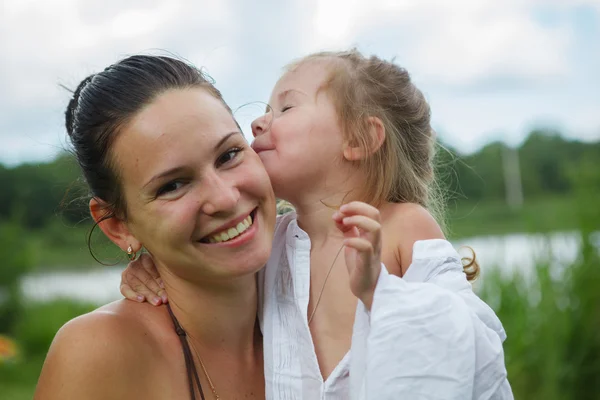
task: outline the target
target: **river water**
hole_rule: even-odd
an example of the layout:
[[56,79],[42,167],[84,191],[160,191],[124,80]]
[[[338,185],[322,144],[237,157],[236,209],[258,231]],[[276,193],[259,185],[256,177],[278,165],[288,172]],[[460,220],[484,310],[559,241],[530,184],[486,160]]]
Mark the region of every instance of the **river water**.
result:
[[[526,277],[532,271],[536,261],[547,262],[558,270],[562,267],[570,264],[577,258],[581,241],[580,235],[574,232],[563,232],[548,235],[536,234],[515,234],[499,236],[491,236],[467,238],[453,243],[457,248],[467,245],[473,248],[476,252],[478,260],[482,268],[481,280],[485,279],[486,272],[493,268],[498,268],[508,274],[520,269]],[[121,298],[119,291],[120,274],[124,266],[117,267],[100,267],[79,271],[39,273],[27,276],[23,279],[22,288],[27,298],[36,301],[45,301],[60,297],[68,298],[102,304]],[[594,244],[600,251],[600,231],[594,235]]]

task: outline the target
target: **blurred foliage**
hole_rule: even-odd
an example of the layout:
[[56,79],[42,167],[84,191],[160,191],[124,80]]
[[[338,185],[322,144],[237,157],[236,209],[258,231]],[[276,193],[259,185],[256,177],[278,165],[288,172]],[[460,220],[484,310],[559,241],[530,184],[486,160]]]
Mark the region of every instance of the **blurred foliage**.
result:
[[[0,166],[0,187],[12,189],[0,192],[0,220],[10,219],[19,209],[28,210],[23,215],[24,226],[28,229],[35,229],[49,226],[60,215],[66,225],[73,226],[85,220],[89,222],[87,191],[76,162],[70,154],[64,153],[51,163],[41,164],[24,164],[10,169]],[[517,148],[525,198],[565,197],[574,191],[571,176],[573,170],[579,171],[580,159],[589,159],[591,169],[597,169],[600,162],[600,141],[590,143],[565,139],[556,132],[536,130]],[[505,198],[505,187],[502,169],[502,154],[505,144],[494,141],[473,154],[464,155],[448,146],[438,152],[438,174],[446,191],[450,193],[451,205],[463,202],[503,202]]]
[[14,362],[0,362],[0,399],[14,400],[31,399],[41,370],[46,353],[58,329],[64,324],[75,317],[93,310],[95,306],[88,304],[83,304],[68,300],[59,299],[46,303],[28,303],[24,305],[11,332],[21,353]]
[[55,161],[45,164],[24,164],[11,169],[0,167],[0,187],[11,188],[0,192],[0,219],[9,219],[19,210],[27,210],[23,215],[23,225],[28,228],[39,228],[46,225],[60,213],[70,222],[78,222],[88,217],[87,201],[76,201],[86,196],[85,186],[79,178],[80,174],[79,168],[70,154],[62,154]]
[[[555,131],[534,130],[516,150],[519,156],[520,171],[525,199],[552,196],[559,197],[572,194],[574,190],[574,181],[570,178],[571,171],[582,171],[582,168],[587,167],[597,170],[600,165],[600,141],[589,143],[576,140],[568,140]],[[457,151],[448,146],[438,152],[438,174],[447,190],[458,200],[467,200],[471,202],[488,201],[503,201],[505,197],[505,185],[502,167],[502,154],[506,145],[500,142],[494,142],[487,145],[477,152],[469,155],[462,155]],[[582,159],[590,159],[590,165],[585,166],[580,163]]]
[[537,265],[534,279],[527,279],[523,274],[505,275],[499,268],[490,270],[482,281],[481,296],[497,313],[508,333],[508,338],[504,345],[506,361],[510,381],[517,399],[570,400],[595,400],[600,398],[600,291],[600,255],[598,250],[600,219],[600,171],[597,158],[582,157],[577,166],[564,174],[566,185],[572,187],[576,193],[574,205],[576,219],[579,223],[581,238],[579,258],[571,265],[565,268],[552,262],[551,258]]
[[24,310],[20,318],[15,325],[13,331],[13,335],[17,340],[20,348],[25,354],[32,355],[45,355],[56,333],[64,323],[75,317],[93,310],[96,307],[90,304],[80,303],[69,300],[61,299],[46,303],[29,304]]
[[[474,154],[464,155],[450,148],[439,152],[438,173],[445,188],[450,194],[448,212],[451,231],[457,236],[579,229],[582,238],[579,258],[570,266],[559,268],[550,257],[539,261],[532,280],[523,273],[509,275],[485,265],[480,294],[496,310],[508,333],[505,349],[506,364],[516,399],[583,400],[600,398],[600,279],[600,261],[597,249],[592,243],[600,229],[600,142],[588,143],[566,139],[552,131],[533,131],[518,149],[525,204],[517,210],[506,206],[502,156],[505,144],[491,143]],[[20,355],[15,361],[0,363],[0,398],[18,400],[31,398],[47,350],[57,329],[71,318],[91,310],[93,306],[60,299],[46,304],[24,303],[17,283],[34,265],[87,266],[94,263],[87,248],[86,237],[90,229],[85,186],[81,182],[78,167],[70,155],[64,154],[51,163],[4,168],[0,165],[0,182],[6,190],[0,192],[0,331],[16,342]],[[97,229],[92,241],[94,251],[110,263],[120,256]],[[279,208],[284,209],[287,205],[279,201]]]
[[21,306],[20,278],[31,269],[33,265],[28,241],[26,239],[26,232],[21,226],[15,216],[10,222],[0,225],[0,253],[2,256],[2,262],[0,262],[0,333],[5,333],[10,332],[17,317],[22,313]]

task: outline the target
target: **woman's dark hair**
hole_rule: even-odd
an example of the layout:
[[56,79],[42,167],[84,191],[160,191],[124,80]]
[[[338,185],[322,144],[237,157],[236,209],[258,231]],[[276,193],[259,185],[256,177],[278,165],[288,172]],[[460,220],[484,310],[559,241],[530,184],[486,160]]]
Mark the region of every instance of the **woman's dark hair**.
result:
[[231,112],[220,93],[205,74],[199,69],[183,61],[163,56],[135,55],[124,59],[108,67],[104,71],[88,76],[79,84],[72,97],[65,112],[65,125],[76,157],[90,190],[90,195],[103,201],[107,207],[106,219],[117,215],[121,218],[126,218],[126,209],[118,177],[110,156],[110,149],[120,130],[145,106],[151,103],[157,97],[170,89],[203,88],[220,101]]
[[[78,85],[67,107],[65,114],[65,123],[73,150],[90,190],[90,196],[102,201],[106,207],[106,213],[94,226],[103,220],[117,216],[123,219],[127,219],[127,211],[118,174],[110,154],[111,147],[120,131],[125,126],[147,105],[166,91],[174,89],[202,88],[221,101],[231,114],[230,108],[225,103],[220,92],[214,87],[210,78],[199,69],[183,61],[163,56],[135,55],[124,59],[108,67],[101,72],[88,76]],[[93,257],[100,262],[91,250],[90,243],[93,227],[88,236],[88,246]]]

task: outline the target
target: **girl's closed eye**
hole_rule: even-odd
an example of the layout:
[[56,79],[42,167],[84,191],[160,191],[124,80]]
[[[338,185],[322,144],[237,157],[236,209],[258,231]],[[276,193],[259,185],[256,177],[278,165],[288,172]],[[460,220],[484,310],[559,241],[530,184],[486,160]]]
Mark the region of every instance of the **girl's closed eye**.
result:
[[283,113],[287,111],[292,108],[294,107],[290,105],[285,105],[287,106],[282,107],[281,112]]

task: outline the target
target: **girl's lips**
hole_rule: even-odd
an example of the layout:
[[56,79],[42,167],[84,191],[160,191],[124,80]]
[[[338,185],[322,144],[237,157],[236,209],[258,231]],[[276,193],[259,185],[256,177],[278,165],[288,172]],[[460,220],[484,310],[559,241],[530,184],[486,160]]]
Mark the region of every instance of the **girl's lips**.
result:
[[256,141],[251,144],[251,147],[257,154],[261,152],[272,150],[274,150],[274,147],[264,145],[256,144]]

